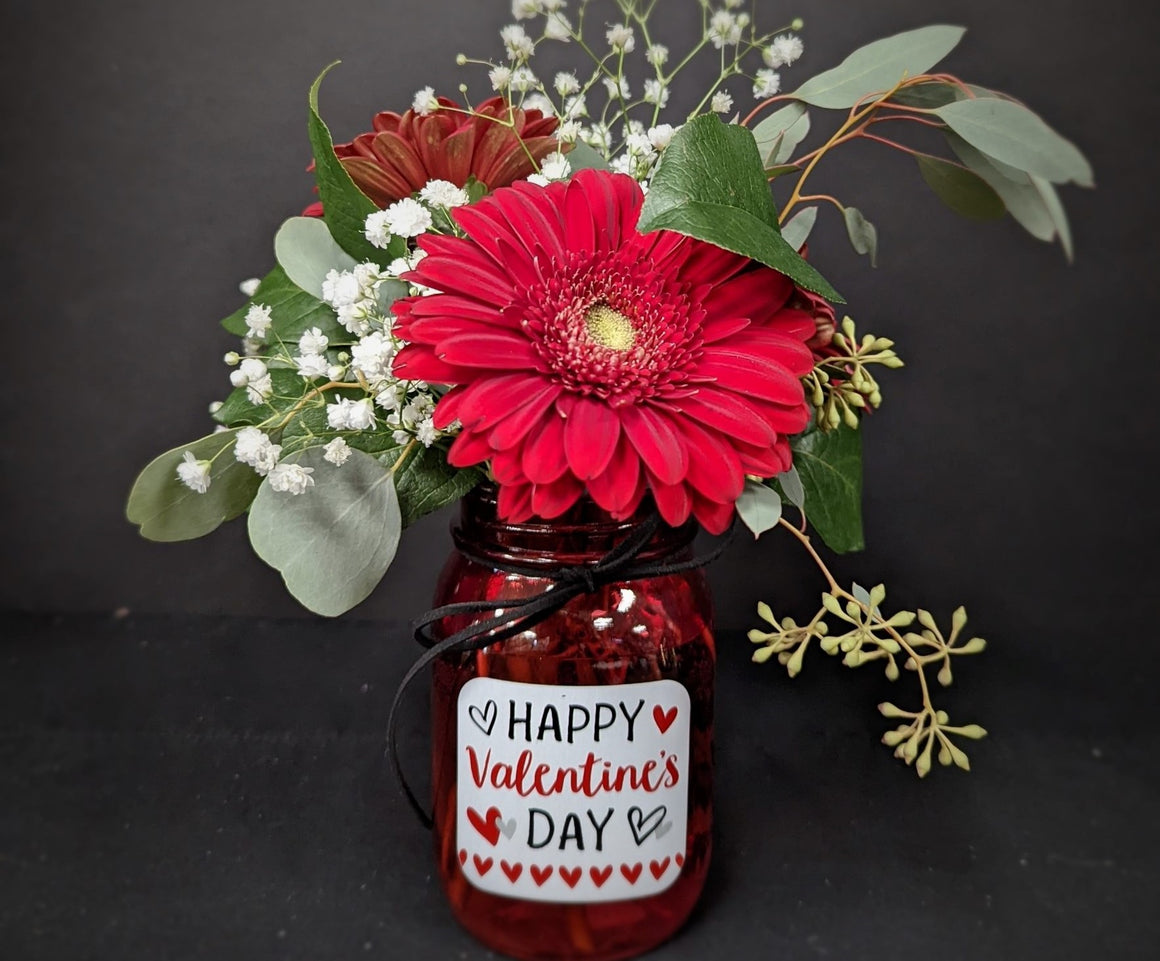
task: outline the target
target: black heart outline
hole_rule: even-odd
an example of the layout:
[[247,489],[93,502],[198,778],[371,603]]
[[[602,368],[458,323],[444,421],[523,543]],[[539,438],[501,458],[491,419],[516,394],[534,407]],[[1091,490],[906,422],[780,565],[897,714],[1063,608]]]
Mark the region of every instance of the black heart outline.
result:
[[646,816],[640,807],[632,806],[627,813],[627,819],[635,841],[639,848],[661,825],[667,815],[667,809],[666,805],[660,805]]
[[498,716],[498,708],[495,700],[489,700],[483,709],[471,704],[468,708],[469,717],[481,732],[486,736],[490,737]]

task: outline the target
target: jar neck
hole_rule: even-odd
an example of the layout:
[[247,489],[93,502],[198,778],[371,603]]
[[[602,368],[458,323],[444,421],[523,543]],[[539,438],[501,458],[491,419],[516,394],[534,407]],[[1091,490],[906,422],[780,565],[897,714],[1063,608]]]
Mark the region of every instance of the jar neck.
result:
[[[452,527],[452,535],[458,548],[470,554],[499,562],[507,561],[525,566],[550,568],[596,561],[628,537],[634,529],[653,515],[655,508],[648,497],[629,518],[617,520],[586,496],[559,518],[515,524],[498,518],[497,489],[493,483],[479,485],[462,499],[459,519]],[[697,533],[697,525],[691,521],[675,529],[663,523],[638,558],[643,561],[674,557],[687,551]]]

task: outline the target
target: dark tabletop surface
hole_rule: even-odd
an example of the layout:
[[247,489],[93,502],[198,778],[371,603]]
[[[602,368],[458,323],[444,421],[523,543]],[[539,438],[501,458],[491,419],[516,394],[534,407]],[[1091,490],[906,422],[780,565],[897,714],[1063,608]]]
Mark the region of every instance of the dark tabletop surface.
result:
[[[0,650],[0,957],[7,959],[451,959],[493,958],[456,927],[433,876],[427,836],[409,813],[383,760],[383,732],[394,686],[414,652],[401,629],[375,623],[148,617],[8,617]],[[989,672],[977,667],[955,702],[994,732],[974,749],[972,774],[939,770],[921,784],[876,741],[884,724],[872,710],[885,682],[817,661],[792,683],[773,667],[752,666],[742,637],[722,637],[718,717],[717,845],[706,895],[686,930],[649,958],[920,959],[1152,959],[1160,942],[1160,792],[1156,770],[1160,735],[1149,705],[1125,711],[1113,695],[1088,692],[1019,660],[999,658],[990,668],[1004,680],[975,683]],[[421,777],[426,746],[423,698],[416,695],[407,710],[405,761]]]

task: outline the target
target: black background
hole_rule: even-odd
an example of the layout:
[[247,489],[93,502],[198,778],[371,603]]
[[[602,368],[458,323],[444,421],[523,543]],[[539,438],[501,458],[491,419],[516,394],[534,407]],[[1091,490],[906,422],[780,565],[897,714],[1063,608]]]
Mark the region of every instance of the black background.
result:
[[[811,243],[813,260],[847,297],[860,327],[894,338],[909,367],[884,376],[885,406],[865,427],[867,553],[835,562],[840,575],[869,584],[884,579],[899,605],[921,604],[944,616],[963,602],[992,649],[963,673],[951,707],[1006,730],[976,752],[984,785],[988,750],[1012,778],[1036,776],[1014,750],[1086,752],[1118,737],[1141,767],[1110,785],[1155,811],[1155,779],[1140,744],[1155,744],[1159,515],[1155,490],[1158,216],[1155,187],[1160,88],[1154,63],[1160,8],[1143,1],[1012,3],[1001,0],[801,0],[794,6],[761,2],[761,18],[804,16],[807,56],[784,77],[791,87],[872,38],[931,22],[964,23],[971,31],[946,66],[961,77],[1016,94],[1078,143],[1094,162],[1099,189],[1064,191],[1079,249],[1075,267],[1010,223],[970,225],[940,206],[904,157],[861,145],[823,165],[816,183],[862,208],[880,229],[882,266],[875,272],[849,251],[840,226],[825,213]],[[37,613],[96,612],[95,625],[114,611],[307,618],[250,550],[238,522],[197,543],[159,546],[141,540],[123,518],[123,502],[136,472],[158,452],[211,430],[204,406],[228,390],[220,355],[234,345],[215,323],[239,304],[236,282],[269,269],[274,230],[310,199],[304,101],[310,80],[333,58],[345,60],[322,88],[322,112],[339,140],[363,131],[375,110],[405,107],[420,85],[452,92],[463,78],[482,99],[487,79],[454,66],[455,54],[495,55],[498,28],[510,20],[506,1],[279,0],[62,3],[4,4],[0,69],[6,104],[0,135],[5,191],[0,236],[4,326],[0,517],[6,545],[0,609]],[[712,571],[722,627],[750,627],[757,599],[803,614],[821,585],[795,544],[773,537],[738,547]],[[398,623],[423,606],[448,545],[446,511],[409,530],[394,569],[356,618]],[[867,737],[884,683],[861,677],[822,695],[806,677],[793,689],[774,668],[742,668],[731,683],[748,698],[815,696],[811,725],[824,726],[831,698],[851,697]],[[69,716],[81,727],[111,710],[129,717],[149,686],[112,655],[129,637],[78,627],[70,644],[107,650],[118,699]],[[40,669],[7,671],[12,730],[20,731],[53,703],[54,658],[72,656],[47,641]],[[691,0],[661,0],[658,32],[676,50],[695,30]],[[792,725],[756,735],[776,753],[789,743],[805,751],[800,774],[843,753],[809,754],[809,738]],[[1066,810],[1070,787],[1090,775],[1078,755],[1041,804],[1047,819]],[[238,647],[217,646],[208,697],[232,689]],[[866,757],[918,792],[877,746]],[[216,625],[222,622],[146,620],[154,638],[172,624]],[[394,653],[377,682],[387,688],[403,664]],[[1141,891],[1138,873],[1101,892]],[[1135,845],[1154,840],[1156,829],[1141,819]],[[183,664],[193,673],[199,661],[183,640]],[[84,693],[84,670],[65,689]],[[1104,803],[1089,784],[1082,803]]]

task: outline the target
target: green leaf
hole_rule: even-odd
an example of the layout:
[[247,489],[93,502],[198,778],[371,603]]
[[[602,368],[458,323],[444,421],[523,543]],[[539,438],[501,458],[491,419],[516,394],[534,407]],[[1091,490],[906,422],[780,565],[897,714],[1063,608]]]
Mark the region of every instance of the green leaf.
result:
[[777,227],[777,213],[753,135],[738,125],[727,125],[714,115],[703,115],[687,123],[674,137],[658,165],[637,226],[642,233],[666,229],[702,240],[765,264],[788,276],[797,284],[832,301],[845,302],[832,286],[785,241]]
[[940,199],[952,210],[965,218],[983,221],[1000,219],[1006,214],[1006,207],[995,190],[977,174],[970,170],[944,159],[924,154],[914,154],[923,178]]
[[331,345],[345,345],[355,342],[353,335],[339,324],[335,311],[328,305],[304,291],[289,279],[281,267],[276,267],[262,281],[258,289],[248,303],[222,321],[222,327],[241,338],[246,334],[245,316],[251,304],[260,304],[270,307],[273,334],[287,344],[297,341],[305,330],[317,327],[329,338]]
[[799,103],[791,103],[768,116],[753,128],[752,132],[765,167],[776,167],[788,161],[797,147],[808,134],[810,127],[810,120],[805,107]]
[[1047,179],[1032,174],[1031,181],[1040,194],[1055,225],[1055,229],[1066,256],[1069,262],[1074,260],[1074,246],[1070,227],[1066,212],[1055,188]]
[[804,510],[805,498],[805,491],[797,468],[791,465],[790,469],[777,476],[776,480],[782,492],[792,505],[800,510]]
[[[396,473],[396,482],[404,525],[409,525],[423,516],[462,498],[483,479],[483,474],[475,468],[462,469],[453,467],[447,463],[446,452],[436,447],[426,448],[416,444],[405,454],[406,459]],[[393,467],[409,448],[397,446],[384,452],[380,459],[387,467]]]
[[1006,167],[1003,171],[989,158],[956,135],[948,132],[947,139],[952,149],[959,159],[991,186],[999,196],[1014,219],[1037,239],[1049,242],[1056,236],[1056,226],[1042,197],[1028,174]]
[[[236,437],[236,431],[226,431],[213,434],[165,453],[151,462],[136,479],[128,500],[127,515],[130,522],[139,526],[141,535],[153,541],[173,542],[201,537],[244,512],[258,489],[262,479],[250,468],[237,462],[231,449]],[[187,451],[200,460],[212,460],[210,485],[205,494],[199,494],[185,486],[177,477],[177,465],[182,462]]]
[[864,545],[861,504],[862,486],[861,432],[842,426],[829,432],[812,430],[793,439],[794,465],[798,471],[809,509],[807,516],[810,523],[828,546],[837,553],[863,550]]
[[738,515],[754,535],[756,539],[777,525],[782,515],[782,502],[777,492],[759,481],[747,480],[746,485],[736,504]]
[[339,616],[363,601],[381,580],[396,553],[402,529],[398,500],[390,472],[373,457],[354,450],[341,468],[325,462],[321,448],[311,448],[289,459],[314,470],[315,486],[296,496],[276,491],[268,484],[262,485],[251,507],[248,526],[251,543],[259,557],[280,572],[290,593],[311,611],[326,616]]
[[845,207],[843,213],[849,239],[856,252],[860,254],[869,256],[873,267],[877,267],[878,243],[877,228],[867,220],[859,209],[854,207]]
[[593,147],[582,141],[577,141],[566,154],[573,173],[583,169],[610,170],[609,165],[606,159]]
[[1060,135],[1029,109],[1012,101],[999,99],[964,99],[936,109],[935,114],[963,139],[989,157],[1055,183],[1074,182],[1082,186],[1094,186],[1092,168],[1078,148]]
[[259,425],[271,417],[284,405],[288,408],[293,401],[279,403],[278,398],[300,398],[304,392],[304,381],[296,371],[283,368],[269,370],[273,386],[272,403],[254,404],[249,400],[246,388],[235,388],[216,412],[212,415],[214,420],[228,427],[235,427]]
[[274,243],[276,259],[290,281],[314,297],[321,299],[325,278],[330,270],[349,271],[356,265],[356,261],[345,252],[335,241],[326,224],[317,217],[293,217],[284,222],[276,234]]
[[357,188],[335,153],[331,134],[318,113],[318,91],[323,78],[339,61],[335,61],[323,70],[310,88],[309,99],[308,132],[315,162],[315,173],[326,224],[340,247],[355,260],[385,264],[405,253],[406,243],[403,238],[393,237],[386,251],[375,247],[364,236],[366,217],[379,208]]
[[813,77],[789,96],[816,106],[833,109],[847,109],[874,94],[884,94],[905,78],[922,75],[948,55],[960,43],[966,28],[943,25],[933,25],[878,40],[855,51],[838,66]]
[[782,235],[788,244],[794,249],[800,251],[807,241],[815,225],[818,213],[818,206],[803,208],[782,227]]

